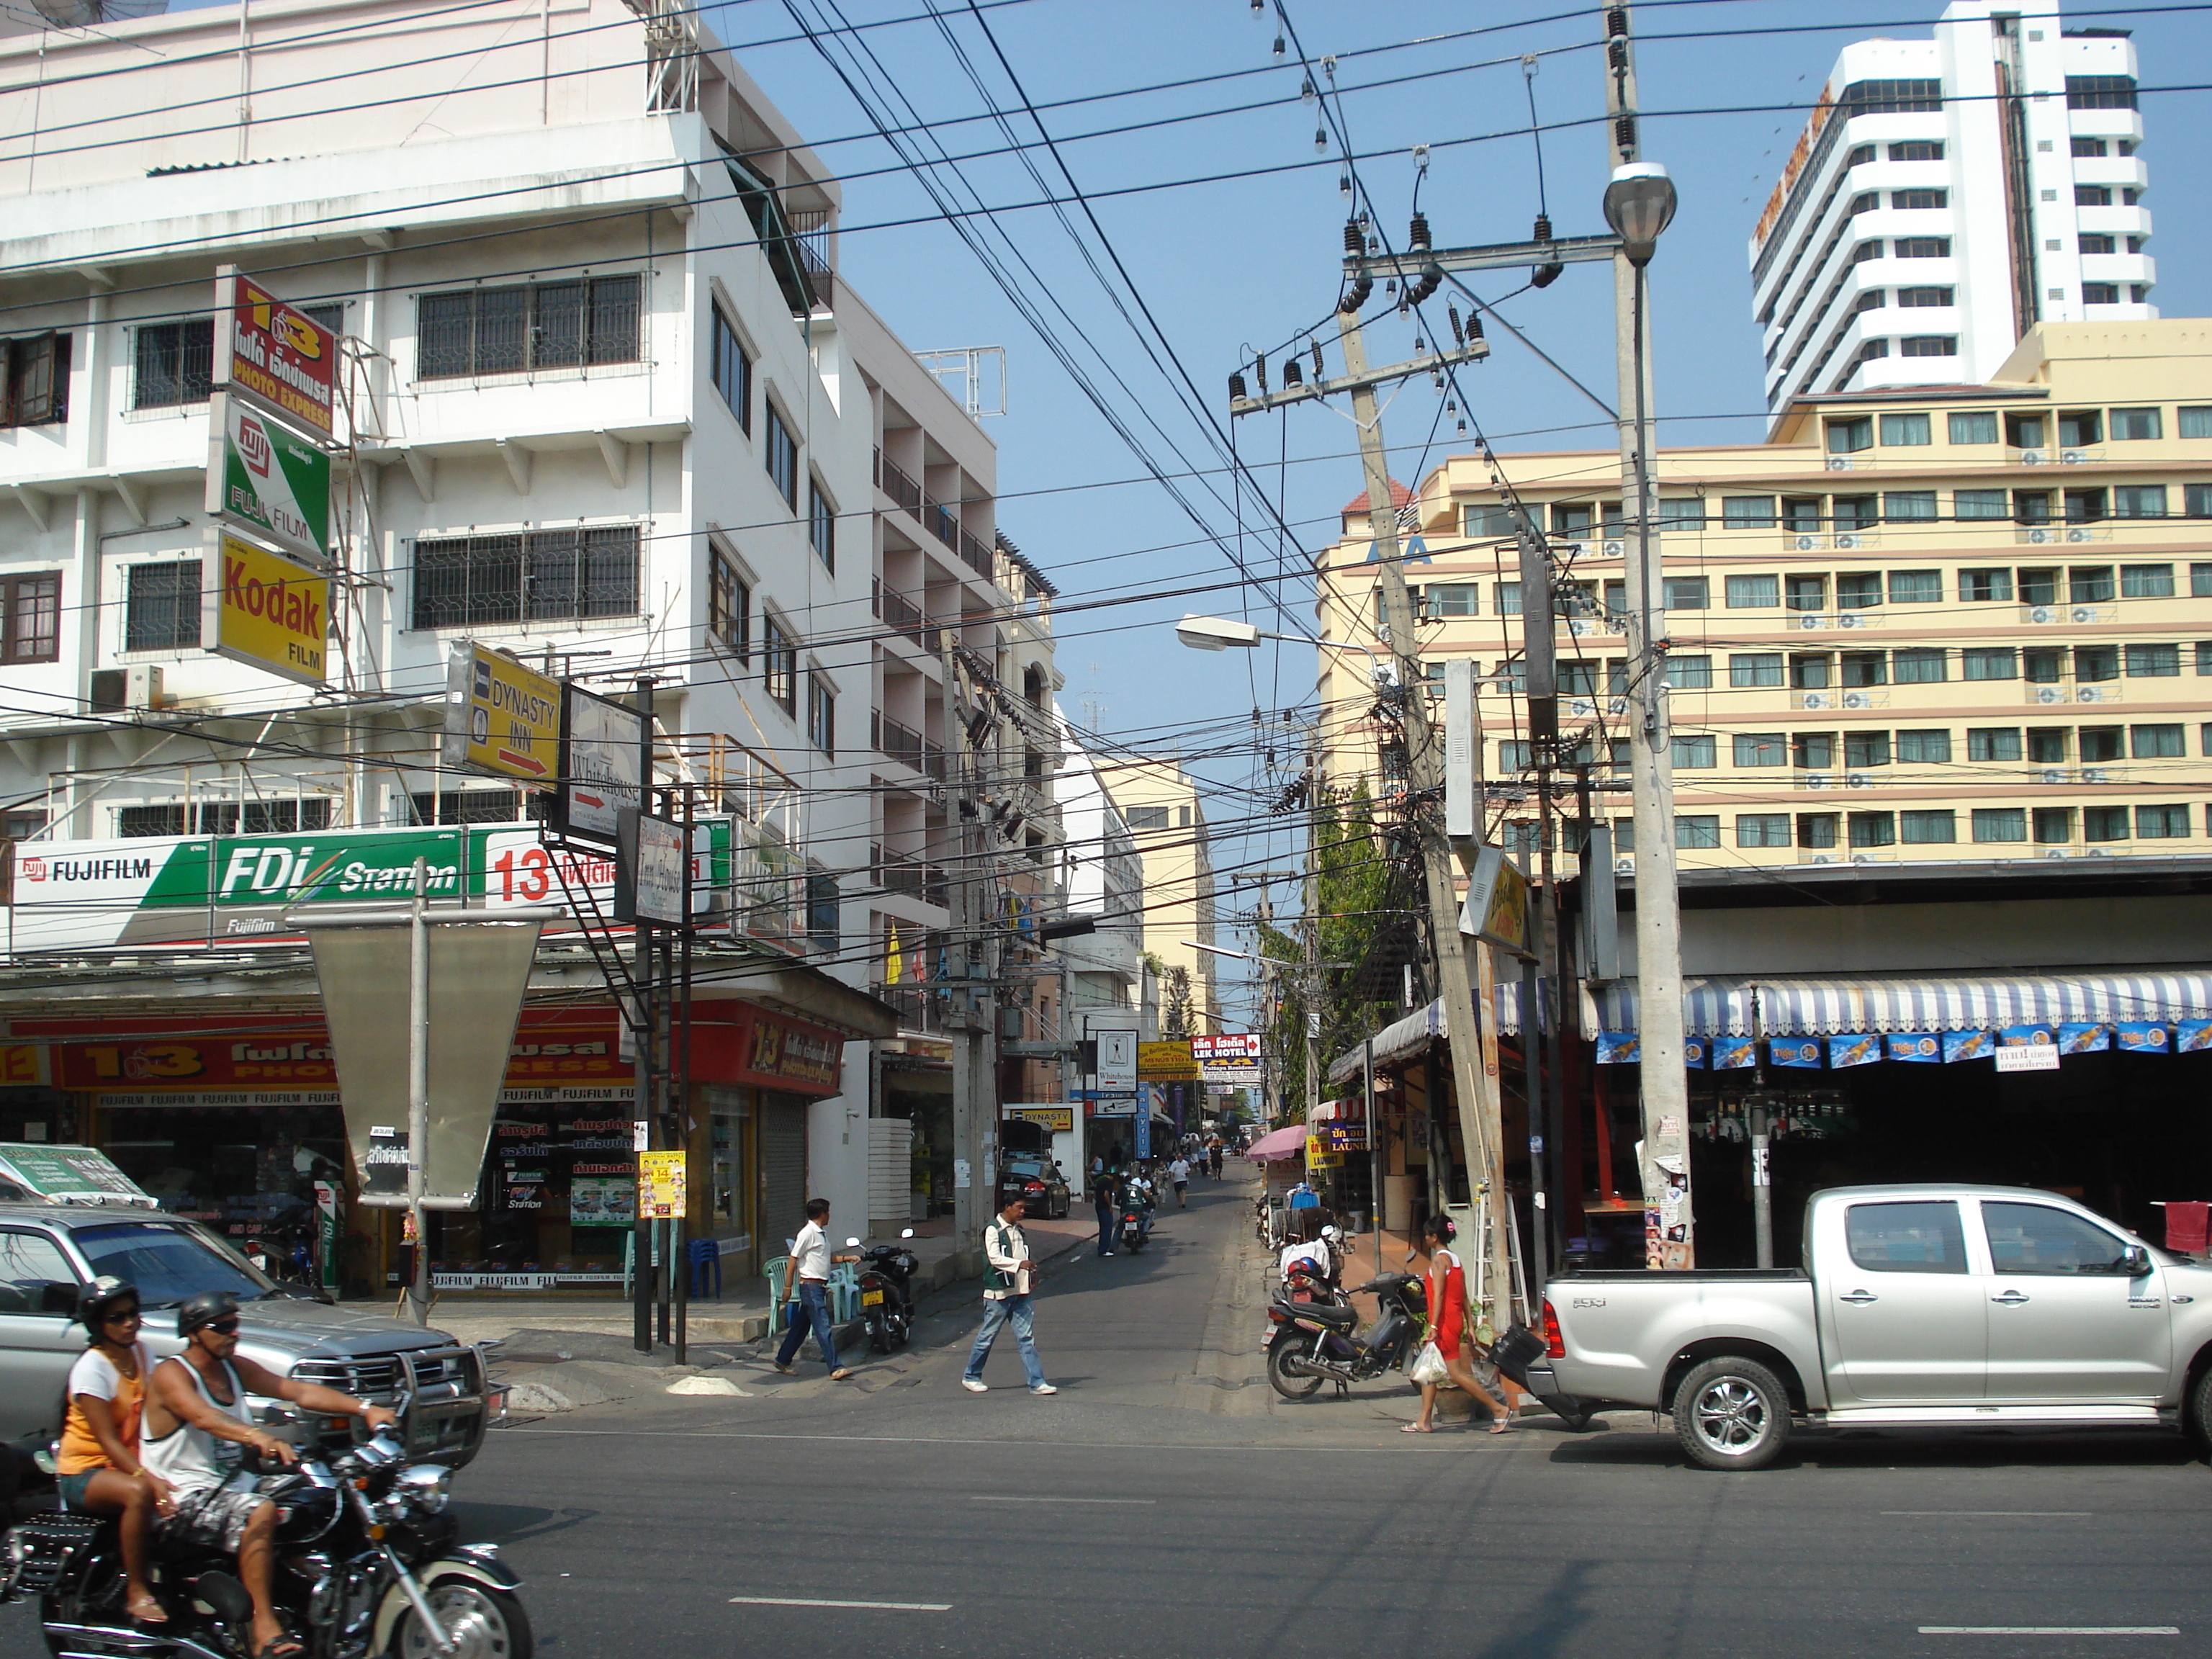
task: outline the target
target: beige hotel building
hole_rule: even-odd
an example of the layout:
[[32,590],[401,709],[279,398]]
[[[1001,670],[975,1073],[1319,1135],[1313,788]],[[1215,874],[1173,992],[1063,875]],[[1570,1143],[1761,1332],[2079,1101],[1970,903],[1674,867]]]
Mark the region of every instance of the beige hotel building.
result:
[[[2212,320],[2142,319],[2037,324],[1987,385],[1888,389],[1796,398],[1759,444],[1662,450],[1657,471],[1679,856],[1683,869],[1842,862],[2022,860],[2183,854],[2212,827]],[[1503,474],[1547,533],[1565,581],[1558,640],[1563,736],[1582,735],[1604,781],[1627,778],[1620,454],[1607,448],[1502,455]],[[1420,481],[1401,524],[1417,519],[1421,543],[1406,569],[1419,596],[1420,651],[1434,676],[1443,659],[1474,658],[1486,673],[1516,672],[1521,647],[1517,567],[1510,520],[1483,460],[1451,458]],[[1494,840],[1532,850],[1536,832],[1522,702],[1496,685],[1479,698]],[[1379,744],[1365,656],[1324,650],[1321,672],[1332,780],[1391,775],[1396,758]],[[1363,497],[1320,561],[1323,638],[1377,645],[1382,611]],[[1626,793],[1604,793],[1597,810],[1627,839]]]

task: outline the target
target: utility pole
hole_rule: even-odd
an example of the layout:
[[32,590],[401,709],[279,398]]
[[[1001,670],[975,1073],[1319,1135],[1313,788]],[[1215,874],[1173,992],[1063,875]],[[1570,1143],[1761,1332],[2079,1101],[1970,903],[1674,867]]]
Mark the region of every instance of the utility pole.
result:
[[[662,1102],[659,1084],[662,1052],[654,929],[633,910],[631,923],[639,1004],[635,1066],[637,1118],[643,1125],[639,1152],[663,1148]],[[657,1226],[641,1201],[636,1206],[632,1247],[633,1343],[636,1352],[651,1354],[655,1346],[654,1316],[659,1274],[655,1248]],[[635,683],[640,725],[638,813],[649,815],[653,808],[654,679],[641,674]]]
[[[1624,244],[1613,256],[1619,418],[1626,558],[1631,770],[1635,834],[1636,931],[1642,1126],[1641,1185],[1644,1200],[1647,1267],[1694,1266],[1694,1225],[1690,1185],[1688,1122],[1669,718],[1666,679],[1663,589],[1656,521],[1656,447],[1643,265]],[[1627,5],[1607,9],[1607,96],[1614,167],[1640,161],[1636,85]]]
[[975,888],[981,876],[981,803],[979,798],[975,746],[955,630],[946,627],[939,635],[950,823],[953,835],[946,896],[956,982],[949,995],[946,1024],[954,1044],[953,1084],[954,1199],[955,1236],[962,1253],[975,1248],[985,1212],[977,1207],[978,1193],[987,1181],[995,1185],[995,1172],[982,1169],[981,1142],[985,1110],[978,1100],[977,953]]

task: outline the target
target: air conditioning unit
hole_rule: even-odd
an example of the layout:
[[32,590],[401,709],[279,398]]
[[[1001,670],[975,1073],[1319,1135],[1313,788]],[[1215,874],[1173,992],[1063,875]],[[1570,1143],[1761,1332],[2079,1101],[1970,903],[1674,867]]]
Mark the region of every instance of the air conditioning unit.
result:
[[2094,686],[2078,686],[2075,693],[2075,702],[2082,703],[2097,703],[2118,701],[2118,693],[2114,688]]
[[2080,449],[2068,449],[2060,452],[2059,458],[2061,464],[2068,465],[2085,463],[2092,459],[2090,452]]
[[2063,860],[2070,855],[2066,849],[2054,848],[2046,851],[2042,854],[2043,858],[2052,860]]
[[1625,539],[1607,538],[1601,543],[1602,556],[1608,559],[1620,558],[1625,556]]
[[1832,781],[1829,775],[1823,773],[1808,773],[1802,775],[1798,781],[1801,787],[1808,790],[1824,790],[1831,787]]
[[1849,691],[1842,695],[1842,707],[1847,709],[1863,709],[1880,706],[1882,700],[1878,694],[1859,691]]
[[2056,539],[2056,533],[2049,529],[2037,527],[2022,531],[2020,540],[2031,544],[2048,544]]
[[2069,694],[2063,687],[2051,686],[2036,687],[2031,700],[2037,703],[2047,705],[2066,703],[2069,700]]
[[1822,692],[1806,692],[1802,694],[1797,702],[1797,706],[1806,710],[1822,710],[1838,707],[1832,694]]
[[1635,868],[1633,856],[1616,857],[1614,863],[1615,873],[1632,875]]
[[2064,784],[2071,781],[2068,769],[2061,768],[2043,769],[2039,775],[2039,781],[2046,786]]
[[1850,772],[1844,775],[1845,787],[1850,789],[1863,789],[1874,787],[1874,781],[1868,774],[1862,772]]
[[2017,452],[2015,459],[2017,464],[2024,465],[2043,465],[2048,459],[2045,452],[2034,449],[2023,449]]
[[2032,606],[2025,608],[2023,620],[2032,624],[2048,624],[2059,622],[2061,615],[2058,608],[2052,606]]
[[2116,769],[2108,768],[2084,768],[2081,774],[2081,781],[2086,784],[2106,784],[2117,782],[2120,781]]
[[1826,470],[1834,471],[1848,471],[1853,468],[1854,463],[1847,458],[1838,456],[1832,456],[1826,459]]
[[2074,544],[2091,542],[2098,538],[2098,532],[2084,527],[2070,527],[2064,532],[2064,538],[2066,542]]
[[1860,534],[1855,532],[1838,533],[1833,538],[1833,546],[1838,550],[1856,550],[1863,545],[1863,539]]
[[1832,865],[1838,861],[1837,855],[1822,854],[1814,855],[1802,861],[1813,865]]
[[91,675],[88,705],[89,712],[96,714],[158,709],[166,706],[163,692],[163,671],[160,665],[143,664],[123,668],[94,671]]
[[1820,550],[1820,544],[1818,535],[1801,534],[1793,536],[1794,550],[1806,552]]

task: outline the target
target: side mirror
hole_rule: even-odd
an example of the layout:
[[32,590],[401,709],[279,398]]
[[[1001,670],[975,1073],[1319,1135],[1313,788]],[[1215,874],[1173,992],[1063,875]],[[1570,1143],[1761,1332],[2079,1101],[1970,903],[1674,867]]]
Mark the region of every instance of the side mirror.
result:
[[2127,1276],[2132,1278],[2141,1277],[2151,1272],[2154,1264],[2148,1250],[2142,1245],[2130,1245],[2124,1248],[2119,1258],[2119,1269]]
[[861,1240],[856,1237],[848,1237],[845,1242],[847,1248],[856,1248],[860,1245]]
[[901,1239],[911,1239],[915,1236],[913,1229],[909,1228],[902,1231],[900,1236]]
[[72,1283],[49,1280],[41,1288],[39,1301],[39,1311],[42,1314],[74,1317],[79,1310],[82,1295],[78,1286]]

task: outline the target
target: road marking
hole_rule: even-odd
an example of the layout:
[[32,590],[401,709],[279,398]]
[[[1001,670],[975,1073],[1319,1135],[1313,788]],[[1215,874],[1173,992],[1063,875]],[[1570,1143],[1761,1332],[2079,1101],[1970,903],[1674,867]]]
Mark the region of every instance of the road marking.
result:
[[1144,1498],[1076,1497],[970,1495],[970,1501],[990,1503],[1025,1504],[1041,1503],[1050,1504],[1130,1504],[1147,1505],[1156,1504],[1158,1500]]
[[1919,1626],[1917,1633],[1939,1635],[2062,1636],[2179,1636],[2181,1632],[2177,1626]]
[[951,1610],[952,1605],[911,1602],[751,1596],[734,1596],[729,1599],[732,1604],[763,1605],[830,1608],[847,1608],[938,1612]]
[[1883,1516],[1950,1517],[2091,1518],[2093,1511],[2027,1511],[1960,1510],[1956,1511],[1881,1511]]

